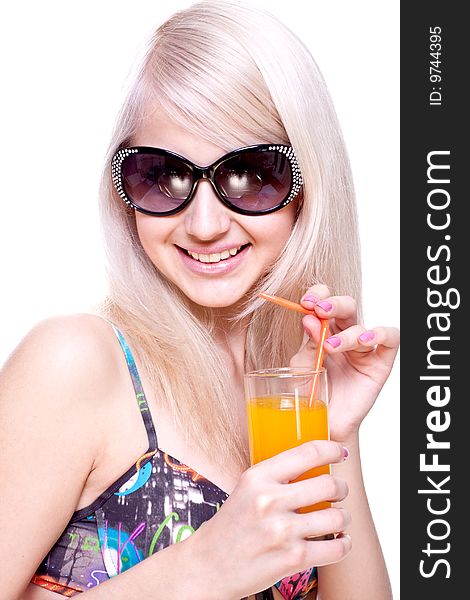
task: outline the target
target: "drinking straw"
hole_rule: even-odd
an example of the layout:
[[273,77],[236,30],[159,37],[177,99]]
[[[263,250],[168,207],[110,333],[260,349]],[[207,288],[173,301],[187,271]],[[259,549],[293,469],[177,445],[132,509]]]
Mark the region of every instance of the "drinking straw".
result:
[[315,311],[307,309],[303,307],[299,304],[280,297],[271,295],[264,293],[259,293],[258,296],[262,298],[271,302],[290,309],[306,314],[315,314]]
[[[320,339],[316,351],[314,366],[314,374],[309,402],[309,407],[312,406],[316,395],[318,384],[319,372],[322,367],[324,356],[324,343],[329,331],[329,323],[328,319],[320,319],[321,325]],[[273,303],[292,310],[305,314],[317,314],[312,310],[306,309],[299,304],[280,297],[271,295],[264,293],[259,293],[258,296]]]
[[319,343],[317,347],[316,352],[314,367],[314,374],[311,393],[309,401],[309,407],[312,407],[316,395],[318,384],[319,372],[322,367],[324,356],[324,343],[329,331],[329,323],[328,319],[320,319],[321,323],[321,327],[320,338]]

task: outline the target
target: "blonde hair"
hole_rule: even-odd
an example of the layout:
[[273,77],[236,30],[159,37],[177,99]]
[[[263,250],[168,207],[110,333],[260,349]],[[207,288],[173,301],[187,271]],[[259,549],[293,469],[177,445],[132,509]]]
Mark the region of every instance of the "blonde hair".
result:
[[239,471],[249,463],[241,427],[236,415],[237,400],[230,374],[212,335],[216,324],[216,310],[192,306],[179,289],[160,274],[144,252],[136,232],[135,220],[113,189],[109,166],[111,157],[120,146],[130,144],[135,130],[153,111],[160,110],[192,132],[228,150],[245,145],[250,136],[291,144],[297,155],[304,181],[299,213],[289,239],[274,266],[247,296],[242,312],[232,318],[234,326],[240,319],[249,319],[245,355],[245,369],[285,365],[300,346],[303,333],[299,317],[256,299],[258,289],[298,301],[308,287],[319,282],[329,286],[333,294],[349,294],[360,301],[360,254],[353,187],[348,159],[338,122],[325,82],[309,51],[293,33],[270,14],[238,1],[202,1],[173,15],[154,33],[137,77],[121,110],[109,149],[101,188],[102,216],[108,259],[109,297],[102,307],[103,314],[120,325],[131,342],[152,382],[159,402],[173,413],[176,425],[188,438],[197,439],[201,449],[223,464]]

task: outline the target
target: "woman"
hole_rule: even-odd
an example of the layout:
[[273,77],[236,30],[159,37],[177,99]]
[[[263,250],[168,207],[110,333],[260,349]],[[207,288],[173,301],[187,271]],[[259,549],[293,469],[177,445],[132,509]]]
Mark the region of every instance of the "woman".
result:
[[[390,598],[389,582],[361,478],[358,430],[390,372],[398,345],[398,331],[384,327],[366,328],[359,324],[360,282],[359,251],[352,184],[346,152],[327,90],[313,59],[298,39],[269,15],[242,4],[216,1],[197,4],[171,18],[156,32],[140,72],[119,117],[107,157],[102,186],[102,214],[108,254],[110,291],[98,314],[51,318],[32,329],[10,358],[2,373],[2,411],[6,416],[2,479],[16,484],[3,490],[2,530],[22,552],[2,551],[1,560],[9,579],[0,583],[8,598],[37,599],[85,592],[97,598],[265,598],[331,598]],[[325,345],[331,386],[329,442],[312,442],[248,469],[243,372],[286,364],[311,366],[319,336],[319,319],[313,315],[302,318],[262,302],[256,295],[260,290],[296,300],[331,322],[332,334]],[[286,486],[287,482],[314,466],[333,463],[333,475]],[[301,516],[294,509],[325,500],[337,503],[331,508]],[[34,477],[16,476],[23,457]],[[308,541],[304,538],[336,534],[333,539]]]

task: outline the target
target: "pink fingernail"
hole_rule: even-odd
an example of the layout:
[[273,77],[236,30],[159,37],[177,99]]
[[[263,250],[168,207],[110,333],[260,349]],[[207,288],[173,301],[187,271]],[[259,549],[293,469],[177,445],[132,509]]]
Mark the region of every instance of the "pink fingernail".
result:
[[333,348],[337,348],[341,345],[342,341],[341,338],[337,337],[338,336],[334,336],[329,338],[325,341],[328,342]]
[[317,298],[312,295],[307,295],[302,298],[302,302],[312,303],[310,304],[315,305],[316,305],[317,301]]
[[368,342],[374,339],[375,335],[375,332],[370,330],[364,332],[359,336],[359,340],[362,342]]
[[326,301],[321,301],[316,303],[316,305],[323,309],[326,312],[328,312],[332,310],[333,306],[330,302]]
[[349,456],[350,455],[349,451],[347,447],[343,447],[343,456],[345,461]]

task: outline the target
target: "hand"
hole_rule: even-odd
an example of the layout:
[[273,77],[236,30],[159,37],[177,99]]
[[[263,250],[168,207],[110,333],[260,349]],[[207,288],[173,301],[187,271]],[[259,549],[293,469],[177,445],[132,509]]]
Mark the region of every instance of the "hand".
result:
[[[303,514],[297,513],[295,509],[327,500],[334,502],[344,499],[348,491],[345,481],[329,475],[323,475],[295,483],[287,483],[315,466],[344,461],[344,447],[333,441],[313,441],[281,453],[274,457],[256,464],[243,473],[236,487],[217,513],[197,530],[187,541],[197,544],[190,550],[202,565],[211,565],[215,577],[207,582],[215,598],[241,598],[268,588],[286,576],[305,570],[314,565],[319,566],[342,560],[351,550],[350,537],[339,535],[336,539],[317,541],[305,539],[309,537],[343,532],[350,522],[349,512],[342,508],[331,508]],[[228,579],[233,584],[234,588],[227,589]],[[218,589],[219,581],[223,588]]]
[[[317,285],[308,289],[300,302],[304,307],[314,311],[319,318],[314,315],[306,315],[302,320],[306,332],[300,350],[290,361],[290,366],[312,366],[320,333],[320,318],[328,318],[330,325],[329,336],[324,344],[325,354],[324,365],[328,371],[330,396],[328,413],[331,439],[347,444],[351,437],[357,434],[360,424],[373,405],[378,395],[389,375],[399,346],[399,330],[392,327],[376,327],[367,330],[362,326],[357,324],[357,309],[355,300],[349,296],[331,296],[328,288],[323,285]],[[313,297],[317,302],[308,301],[307,296]]]

